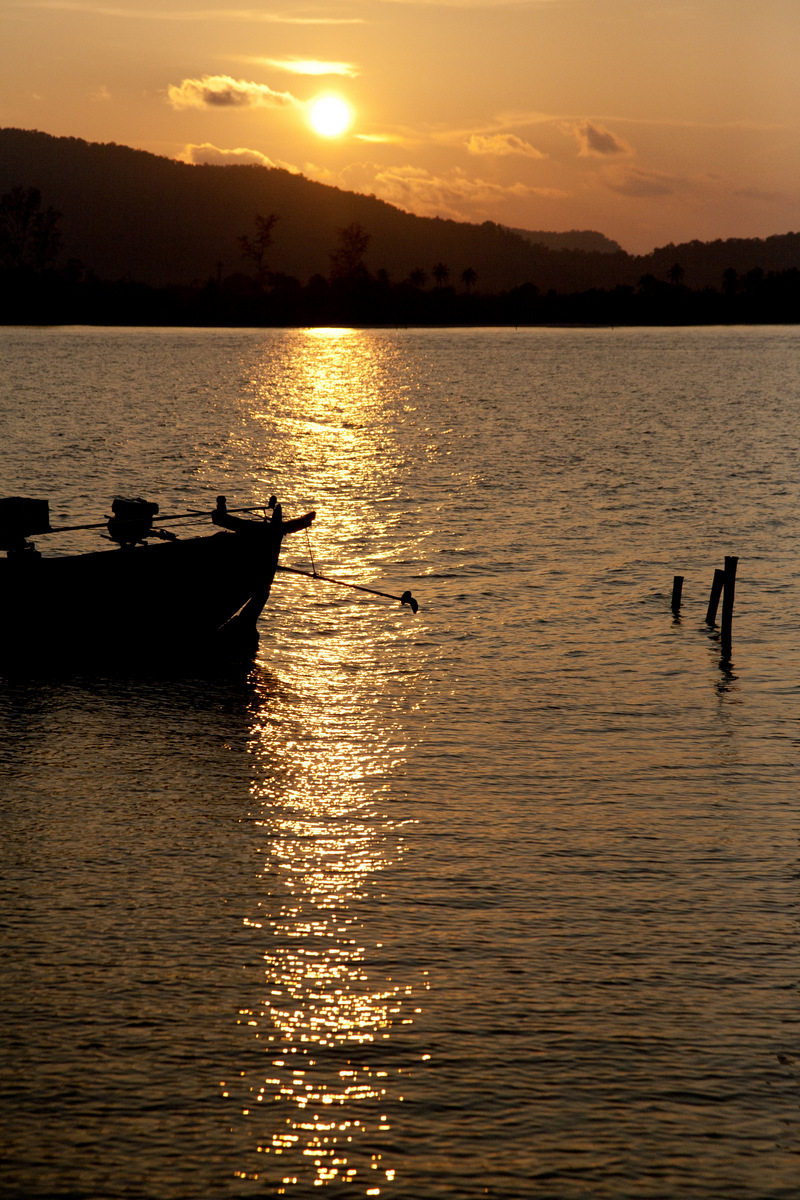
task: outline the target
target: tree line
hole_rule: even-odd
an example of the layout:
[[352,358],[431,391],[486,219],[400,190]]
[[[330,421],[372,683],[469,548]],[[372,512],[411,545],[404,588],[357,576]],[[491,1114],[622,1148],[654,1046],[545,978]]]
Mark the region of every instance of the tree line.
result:
[[152,286],[132,279],[104,280],[75,260],[60,262],[61,214],[45,204],[38,189],[17,187],[0,198],[0,321],[5,324],[110,324],[259,326],[354,325],[358,326],[587,324],[612,325],[752,323],[794,323],[800,320],[800,270],[724,269],[717,286],[687,287],[685,267],[675,260],[661,278],[653,273],[642,274],[637,283],[579,290],[540,289],[535,280],[507,290],[483,291],[478,273],[469,266],[453,278],[445,261],[416,267],[402,280],[392,280],[386,270],[369,271],[365,262],[371,234],[355,221],[341,229],[330,252],[328,274],[315,273],[305,282],[270,268],[270,254],[280,216],[255,214],[252,230],[240,234],[241,270],[223,272],[222,264],[210,278],[192,285]]

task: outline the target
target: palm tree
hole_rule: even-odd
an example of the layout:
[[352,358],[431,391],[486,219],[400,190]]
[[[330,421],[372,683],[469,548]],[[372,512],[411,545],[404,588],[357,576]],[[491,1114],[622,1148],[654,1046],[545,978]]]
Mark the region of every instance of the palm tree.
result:
[[468,293],[475,284],[477,280],[477,273],[472,267],[468,267],[462,272],[461,279]]
[[438,287],[442,287],[446,283],[449,278],[450,274],[449,268],[442,262],[438,262],[433,268],[432,273]]
[[670,269],[668,273],[668,277],[673,286],[679,286],[682,282],[684,278],[685,272],[683,268],[679,263],[675,263]]

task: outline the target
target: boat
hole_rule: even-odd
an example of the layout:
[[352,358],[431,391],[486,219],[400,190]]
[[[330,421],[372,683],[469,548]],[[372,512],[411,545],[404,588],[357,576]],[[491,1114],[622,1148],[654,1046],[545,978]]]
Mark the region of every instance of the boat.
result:
[[[316,514],[312,511],[287,520],[274,496],[265,505],[229,510],[222,494],[211,512],[199,510],[159,518],[160,524],[187,519],[210,519],[213,531],[183,538],[153,524],[159,504],[140,498],[115,497],[107,520],[97,524],[51,527],[48,501],[19,496],[0,498],[0,590],[0,661],[110,658],[194,654],[209,650],[254,647],[257,640],[257,621],[268,600],[284,537],[311,526]],[[85,529],[99,529],[115,546],[85,553],[44,556],[30,538]]]

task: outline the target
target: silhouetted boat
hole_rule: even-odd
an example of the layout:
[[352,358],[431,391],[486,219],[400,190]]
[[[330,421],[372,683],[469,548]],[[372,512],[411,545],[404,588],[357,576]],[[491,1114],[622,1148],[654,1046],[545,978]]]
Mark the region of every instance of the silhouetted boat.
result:
[[[206,514],[219,531],[182,538],[152,526],[159,506],[144,500],[115,498],[107,523],[51,529],[47,501],[13,497],[0,500],[0,549],[7,553],[0,561],[0,660],[25,661],[193,654],[224,646],[256,645],[256,623],[268,599],[284,536],[311,526],[315,512],[286,521],[274,497],[263,507],[264,519],[241,518],[228,511],[224,497],[218,497],[216,508]],[[44,557],[27,538],[41,534],[104,527],[118,548],[58,557]],[[200,517],[205,514],[194,512],[160,519],[166,521]],[[234,510],[253,514],[257,508]]]

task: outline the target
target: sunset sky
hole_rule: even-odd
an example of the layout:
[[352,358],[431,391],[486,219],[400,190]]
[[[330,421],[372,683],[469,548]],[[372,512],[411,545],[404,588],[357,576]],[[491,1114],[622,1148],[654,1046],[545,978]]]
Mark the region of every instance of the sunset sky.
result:
[[[763,237],[800,228],[800,0],[326,0],[262,0],[257,4],[188,0],[0,0],[0,125],[127,145],[191,162],[263,161],[351,191],[368,192],[416,214],[547,230],[596,229],[637,254],[671,242],[722,237]],[[310,124],[312,101],[332,93],[349,106],[351,121],[346,130],[321,132]]]

